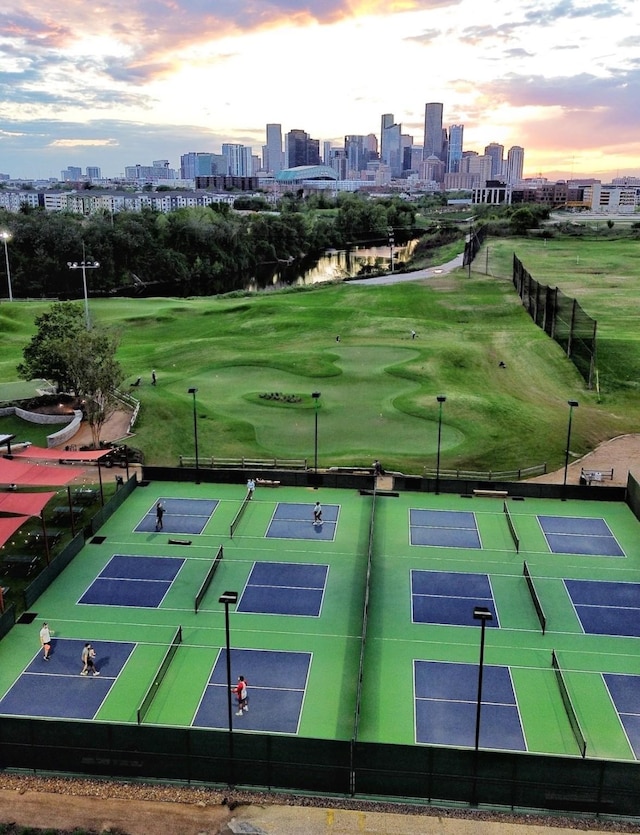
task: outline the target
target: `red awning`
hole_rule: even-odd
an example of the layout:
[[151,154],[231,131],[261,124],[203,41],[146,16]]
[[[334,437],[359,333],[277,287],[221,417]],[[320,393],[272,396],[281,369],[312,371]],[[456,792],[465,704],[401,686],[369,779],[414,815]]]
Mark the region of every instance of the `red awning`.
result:
[[26,486],[65,486],[76,479],[86,475],[86,470],[78,467],[58,466],[51,466],[24,461],[18,461],[0,458],[0,484]]
[[48,501],[57,496],[57,493],[53,492],[23,493],[0,493],[0,512],[4,513],[31,516],[40,516]]
[[19,528],[29,520],[29,516],[14,516],[12,517],[0,517],[0,547],[2,547]]
[[98,460],[109,454],[112,450],[108,449],[98,450],[76,451],[70,451],[59,449],[42,448],[31,445],[30,446],[12,453],[13,457],[24,459],[45,460],[84,461],[89,462]]

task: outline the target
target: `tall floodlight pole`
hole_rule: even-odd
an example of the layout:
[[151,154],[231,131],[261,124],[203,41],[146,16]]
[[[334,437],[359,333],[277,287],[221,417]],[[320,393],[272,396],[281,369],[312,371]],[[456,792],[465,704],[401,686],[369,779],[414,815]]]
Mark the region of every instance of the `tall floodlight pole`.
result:
[[479,662],[478,685],[475,731],[475,750],[478,751],[479,745],[482,694],[484,656],[485,634],[485,630],[486,622],[492,620],[492,614],[488,608],[484,607],[475,607],[473,611],[473,618],[480,621],[481,625],[480,652]]
[[200,484],[199,469],[198,438],[197,421],[196,395],[199,390],[195,387],[188,388],[188,393],[193,396],[193,423],[195,455],[196,480],[196,484]]
[[317,473],[318,469],[318,417],[319,399],[322,394],[318,391],[314,391],[311,396],[315,402],[315,419],[314,442],[314,472]]
[[[579,405],[578,401],[574,400],[568,400],[569,409],[569,413],[567,437],[565,456],[565,464],[564,471],[563,488],[566,488],[567,480],[569,456],[572,422],[572,418],[573,408]],[[566,498],[564,495],[562,499]]]
[[390,254],[390,272],[393,273],[394,271],[394,243],[395,243],[393,227],[388,227],[388,235]]
[[233,731],[231,684],[231,653],[230,636],[229,605],[237,605],[238,596],[238,592],[234,591],[226,591],[219,597],[219,602],[224,605],[225,613],[226,660],[227,686],[228,720],[228,728],[230,737]]
[[6,269],[8,288],[8,301],[13,301],[12,288],[9,257],[8,250],[8,242],[12,237],[11,233],[3,229],[0,234],[4,244],[5,256]]
[[72,270],[82,269],[84,301],[86,330],[87,328],[88,332],[91,328],[88,300],[87,280],[86,273],[87,269],[96,269],[100,267],[99,262],[91,260],[87,261],[85,258],[85,247],[83,242],[83,260],[80,262],[67,262],[68,268]]
[[442,417],[443,404],[446,400],[446,396],[442,395],[437,395],[437,401],[439,404],[438,427],[437,450],[436,482],[436,494],[439,494],[440,466],[441,437]]

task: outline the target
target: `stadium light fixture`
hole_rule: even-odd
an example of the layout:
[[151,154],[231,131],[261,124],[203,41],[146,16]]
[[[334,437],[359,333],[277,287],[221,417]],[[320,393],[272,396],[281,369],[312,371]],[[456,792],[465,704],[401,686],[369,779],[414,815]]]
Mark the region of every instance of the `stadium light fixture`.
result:
[[478,751],[479,745],[482,694],[484,656],[485,636],[485,631],[486,623],[493,618],[491,611],[486,607],[476,606],[473,610],[473,618],[480,621],[481,629],[478,684],[475,731],[475,750]]
[[13,301],[10,266],[8,250],[8,242],[12,237],[11,233],[6,230],[2,230],[0,233],[0,238],[2,238],[4,245],[7,280],[8,286],[8,301]]
[[89,312],[88,297],[87,282],[86,273],[87,269],[96,269],[100,267],[99,262],[91,260],[86,260],[85,255],[85,247],[83,242],[83,260],[79,262],[67,262],[67,265],[70,270],[74,270],[78,269],[82,270],[84,299],[85,317],[86,328],[88,332],[91,328],[91,325]]
[[314,391],[311,395],[315,403],[315,420],[314,443],[314,472],[317,473],[318,469],[318,415],[319,399],[322,394],[318,391]]
[[200,484],[199,469],[198,440],[197,419],[196,396],[198,388],[194,387],[188,388],[188,393],[193,396],[193,417],[194,431],[195,462],[196,472],[195,483]]
[[[567,437],[565,456],[565,464],[564,471],[563,488],[566,489],[567,481],[568,468],[572,421],[573,408],[580,406],[577,400],[568,400],[569,409],[569,413]],[[563,500],[566,500],[566,496],[563,496]]]
[[224,605],[225,613],[226,658],[227,688],[228,716],[228,730],[231,737],[233,729],[232,720],[231,674],[230,628],[229,617],[229,605],[237,605],[238,596],[238,592],[234,591],[226,591],[219,597],[219,602]]
[[436,480],[436,495],[440,494],[439,493],[440,463],[441,438],[442,416],[443,405],[446,400],[446,396],[442,395],[438,395],[436,399],[439,405],[438,426],[437,453]]

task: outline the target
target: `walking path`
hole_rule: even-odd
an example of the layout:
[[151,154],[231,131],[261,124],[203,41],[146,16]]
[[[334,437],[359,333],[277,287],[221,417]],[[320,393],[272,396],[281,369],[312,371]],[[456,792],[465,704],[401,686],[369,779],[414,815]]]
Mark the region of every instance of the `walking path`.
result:
[[396,273],[373,278],[349,280],[348,284],[375,285],[385,285],[418,280],[437,276],[448,273],[463,266],[463,254],[461,253],[451,260],[441,265],[427,268],[406,273]]

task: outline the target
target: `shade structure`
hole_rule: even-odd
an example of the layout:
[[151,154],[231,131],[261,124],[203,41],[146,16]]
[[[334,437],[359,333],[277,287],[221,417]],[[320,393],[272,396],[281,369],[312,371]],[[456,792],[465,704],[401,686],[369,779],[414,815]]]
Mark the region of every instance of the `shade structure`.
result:
[[10,517],[0,517],[0,548],[4,545],[19,528],[29,520],[30,516],[12,516]]
[[109,454],[113,450],[109,449],[77,451],[71,451],[38,447],[31,445],[12,454],[14,458],[34,460],[54,460],[58,461],[63,458],[66,461],[89,462],[98,461]]
[[40,492],[36,493],[0,493],[0,513],[28,516],[40,516],[47,502],[58,495],[54,492]]
[[79,467],[53,466],[25,461],[10,460],[6,458],[0,458],[0,484],[24,486],[64,486],[85,475],[85,470]]

